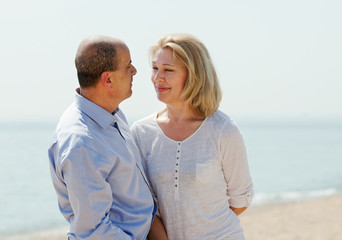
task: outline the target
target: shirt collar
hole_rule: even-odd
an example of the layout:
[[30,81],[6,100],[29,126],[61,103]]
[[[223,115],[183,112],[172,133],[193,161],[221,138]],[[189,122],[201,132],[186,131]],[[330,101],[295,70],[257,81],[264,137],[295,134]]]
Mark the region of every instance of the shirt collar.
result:
[[75,95],[75,102],[78,109],[79,109],[103,128],[105,128],[111,125],[112,126],[117,120],[117,116],[115,116],[115,112],[116,113],[120,110],[119,107],[115,110],[112,114],[93,102],[80,95],[78,90],[77,88]]

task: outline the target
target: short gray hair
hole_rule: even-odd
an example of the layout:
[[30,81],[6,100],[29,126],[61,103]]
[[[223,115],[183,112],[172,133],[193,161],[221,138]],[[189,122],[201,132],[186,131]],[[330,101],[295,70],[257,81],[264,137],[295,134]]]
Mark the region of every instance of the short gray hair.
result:
[[78,80],[81,88],[85,88],[95,86],[98,82],[102,73],[106,71],[115,71],[117,66],[117,44],[111,41],[104,39],[98,39],[98,40],[86,43],[82,46],[81,44],[75,58],[75,63],[77,71]]

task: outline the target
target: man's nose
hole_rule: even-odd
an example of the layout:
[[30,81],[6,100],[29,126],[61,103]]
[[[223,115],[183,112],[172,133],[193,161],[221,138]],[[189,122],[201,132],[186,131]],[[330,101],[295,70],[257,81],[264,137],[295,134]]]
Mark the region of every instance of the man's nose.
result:
[[132,73],[133,77],[135,74],[136,76],[137,70],[134,66],[133,64],[132,66]]

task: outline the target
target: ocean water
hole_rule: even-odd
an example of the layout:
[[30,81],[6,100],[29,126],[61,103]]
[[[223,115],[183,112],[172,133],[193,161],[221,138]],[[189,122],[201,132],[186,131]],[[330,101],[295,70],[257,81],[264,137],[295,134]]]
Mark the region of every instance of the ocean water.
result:
[[[342,192],[342,122],[332,121],[293,122],[289,121],[256,121],[250,120],[237,122],[243,134],[247,149],[251,174],[255,185],[255,197],[252,205],[258,205],[282,201],[289,201],[333,195]],[[66,222],[59,212],[55,193],[50,178],[47,153],[48,144],[57,123],[28,122],[30,123],[0,123],[0,237],[11,234],[28,232],[67,226]]]
[[271,202],[288,201],[328,196],[342,192],[342,121],[321,121],[306,122],[304,121],[297,122],[289,121],[249,123],[242,123],[240,126],[247,148],[251,173],[255,187],[255,198],[253,204],[256,205],[266,204]]

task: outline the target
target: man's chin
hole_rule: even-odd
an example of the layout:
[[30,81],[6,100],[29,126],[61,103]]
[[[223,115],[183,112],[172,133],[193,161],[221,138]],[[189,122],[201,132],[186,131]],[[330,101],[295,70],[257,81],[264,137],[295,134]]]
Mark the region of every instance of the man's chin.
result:
[[130,92],[127,94],[125,99],[127,99],[131,97],[133,92],[131,89]]

